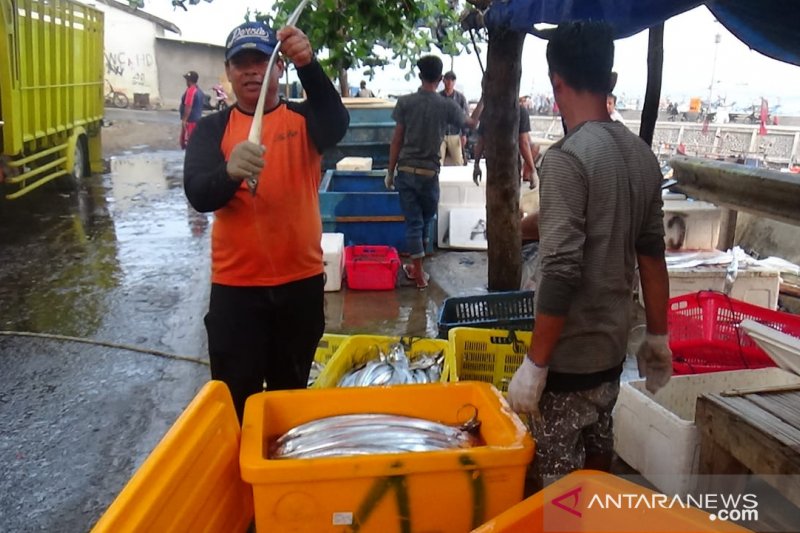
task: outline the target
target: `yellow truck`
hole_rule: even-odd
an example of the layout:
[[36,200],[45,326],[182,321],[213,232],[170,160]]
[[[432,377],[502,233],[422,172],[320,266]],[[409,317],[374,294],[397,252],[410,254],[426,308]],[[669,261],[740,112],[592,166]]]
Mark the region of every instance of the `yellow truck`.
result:
[[0,133],[0,181],[6,199],[16,199],[61,176],[71,176],[77,180],[93,171],[102,172],[101,128],[104,109],[103,47],[104,37],[104,14],[96,9],[71,0],[0,0]]

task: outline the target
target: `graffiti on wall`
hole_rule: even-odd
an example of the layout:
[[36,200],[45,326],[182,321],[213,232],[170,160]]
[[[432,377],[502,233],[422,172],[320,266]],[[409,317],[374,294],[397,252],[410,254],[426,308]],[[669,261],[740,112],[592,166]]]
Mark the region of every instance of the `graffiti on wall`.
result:
[[128,78],[134,86],[143,86],[147,85],[146,71],[152,72],[155,64],[154,56],[150,53],[143,53],[129,54],[124,51],[118,52],[105,52],[105,57],[106,73],[112,75]]

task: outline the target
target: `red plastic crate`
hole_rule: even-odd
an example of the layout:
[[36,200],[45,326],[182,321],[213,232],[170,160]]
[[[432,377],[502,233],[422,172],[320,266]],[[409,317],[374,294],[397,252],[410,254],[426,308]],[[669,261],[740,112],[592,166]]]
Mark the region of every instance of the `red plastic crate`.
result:
[[348,288],[359,290],[390,290],[395,288],[400,262],[397,250],[389,246],[354,245],[345,247],[345,265],[347,284]]
[[673,355],[673,370],[675,374],[689,374],[768,367],[775,367],[775,362],[738,326],[743,320],[750,319],[800,338],[800,316],[776,311],[746,303],[713,291],[702,291],[670,299],[668,314],[670,345]]

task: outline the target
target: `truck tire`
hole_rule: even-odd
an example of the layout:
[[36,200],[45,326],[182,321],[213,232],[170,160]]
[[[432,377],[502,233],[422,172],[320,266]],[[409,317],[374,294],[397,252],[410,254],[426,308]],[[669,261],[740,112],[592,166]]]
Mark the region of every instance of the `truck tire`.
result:
[[85,136],[81,135],[76,141],[73,152],[73,163],[71,171],[72,178],[75,184],[79,185],[85,177],[90,173],[88,171],[89,165],[87,145]]

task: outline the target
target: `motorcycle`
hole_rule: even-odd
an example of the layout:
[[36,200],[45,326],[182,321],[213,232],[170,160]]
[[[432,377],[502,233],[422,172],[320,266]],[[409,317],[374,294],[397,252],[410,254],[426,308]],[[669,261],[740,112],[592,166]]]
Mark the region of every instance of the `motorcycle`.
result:
[[226,109],[228,106],[228,95],[220,83],[212,87],[211,94],[205,94],[204,109],[209,110],[220,111]]

